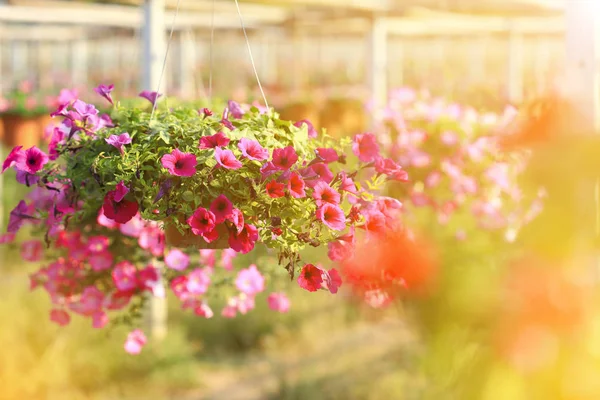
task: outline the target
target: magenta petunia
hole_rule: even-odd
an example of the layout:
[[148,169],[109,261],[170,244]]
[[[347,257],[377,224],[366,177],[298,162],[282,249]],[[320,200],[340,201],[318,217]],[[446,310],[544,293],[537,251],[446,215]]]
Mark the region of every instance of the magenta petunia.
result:
[[271,175],[279,171],[273,164],[271,161],[264,163],[260,170],[261,176],[263,180],[264,180]]
[[395,180],[406,182],[408,181],[408,173],[399,165],[396,162],[389,158],[378,157],[375,162],[375,169],[379,174],[383,174],[387,175],[390,179]]
[[219,147],[215,147],[215,158],[218,164],[224,168],[234,170],[238,169],[242,167],[242,163],[238,160],[237,160],[235,156],[231,150],[224,150]]
[[15,146],[11,151],[3,163],[2,168],[2,172],[3,172],[7,169],[15,165],[17,162],[25,157],[25,152],[22,150],[23,146]]
[[48,148],[49,160],[56,160],[59,156],[58,149],[58,145],[64,141],[65,136],[65,132],[59,127],[55,127],[52,134]]
[[233,224],[236,228],[237,233],[240,234],[244,227],[244,217],[242,213],[239,209],[233,208],[231,213],[227,220],[233,223]]
[[239,119],[243,117],[244,113],[243,109],[241,108],[240,104],[232,100],[228,100],[228,108],[229,112],[233,118]]
[[123,146],[127,144],[131,144],[132,140],[130,136],[127,132],[126,132],[119,135],[111,135],[107,138],[105,140],[107,143],[113,146],[118,149],[121,154],[124,154]]
[[141,91],[138,96],[146,99],[153,105],[155,104],[158,98],[162,96],[163,95],[153,91]]
[[215,218],[215,223],[219,224],[223,222],[231,216],[233,211],[233,205],[229,199],[225,195],[221,194],[221,195],[211,202],[210,211],[214,214]]
[[111,252],[107,250],[101,252],[93,253],[89,256],[87,260],[90,265],[94,271],[101,271],[109,269],[112,267],[113,261],[114,259]]
[[379,146],[376,139],[375,135],[371,133],[355,134],[353,142],[352,149],[355,155],[363,162],[372,162],[376,160],[379,156]]
[[268,150],[262,147],[258,141],[245,138],[241,138],[238,144],[238,147],[242,153],[244,157],[253,160],[264,160],[268,159],[269,155]]
[[335,268],[330,269],[330,270],[323,274],[324,279],[323,283],[326,289],[330,291],[330,293],[335,294],[338,292],[339,288],[342,284],[342,279],[338,272]]
[[278,183],[277,181],[273,180],[266,185],[266,191],[268,195],[272,198],[277,198],[285,196],[285,191],[284,193],[285,185],[282,183]]
[[169,154],[162,155],[161,162],[162,166],[168,170],[171,175],[186,177],[193,176],[196,172],[197,159],[195,155],[190,153],[182,153],[179,149],[175,149]]
[[117,185],[114,191],[115,195],[114,196],[114,201],[118,202],[122,201],[129,192],[129,188],[125,186],[124,182],[120,181]]
[[221,131],[220,131],[215,134],[208,136],[204,136],[200,138],[199,147],[201,149],[210,149],[218,147],[227,146],[231,140]]
[[10,213],[8,225],[7,230],[8,233],[17,233],[23,224],[27,221],[33,221],[37,219],[32,215],[35,210],[30,206],[25,203],[22,199],[18,204]]
[[280,170],[288,170],[298,161],[298,156],[295,150],[292,146],[288,146],[284,148],[278,148],[273,151],[272,163],[276,169]]
[[33,146],[24,152],[23,156],[18,156],[18,159],[16,161],[15,167],[20,170],[30,174],[34,174],[43,168],[46,163],[48,163],[49,159],[46,153],[45,153],[35,146]]
[[316,215],[317,219],[324,223],[328,228],[339,231],[345,229],[346,225],[346,219],[343,210],[339,206],[329,203],[325,203],[317,210]]
[[316,201],[317,206],[321,207],[323,204],[327,203],[335,205],[339,205],[341,198],[340,193],[331,187],[331,186],[324,182],[321,181],[316,184],[314,188],[313,197]]
[[232,249],[238,252],[245,254],[251,251],[254,247],[255,243],[259,238],[257,229],[255,226],[248,224],[244,224],[244,227],[241,232],[230,232],[229,240],[229,244]]
[[69,324],[70,320],[70,316],[67,312],[63,310],[53,309],[50,313],[50,320],[61,326],[65,326]]
[[98,87],[94,88],[94,91],[102,97],[106,99],[110,104],[114,104],[112,98],[111,93],[114,89],[114,85],[113,84],[109,85],[100,84]]
[[288,188],[290,195],[294,198],[302,198],[306,196],[305,189],[305,183],[303,179],[296,173],[291,173],[288,183]]
[[339,157],[335,149],[329,148],[316,148],[315,152],[319,160],[325,163],[330,163],[338,161]]
[[211,232],[214,230],[216,223],[216,218],[214,214],[210,211],[204,208],[200,207],[194,211],[193,215],[188,218],[186,222],[191,228],[193,234],[198,235],[203,235]]
[[322,288],[323,280],[323,270],[319,268],[312,264],[306,264],[302,269],[299,277],[298,278],[298,283],[300,287],[308,291],[313,292],[317,291]]
[[113,281],[116,287],[120,291],[127,291],[134,290],[137,286],[137,270],[134,264],[128,261],[121,261],[115,265],[112,274]]
[[139,207],[137,202],[122,199],[121,201],[116,201],[115,197],[119,195],[114,191],[110,191],[105,197],[103,205],[103,210],[104,216],[121,224],[125,224],[137,214]]

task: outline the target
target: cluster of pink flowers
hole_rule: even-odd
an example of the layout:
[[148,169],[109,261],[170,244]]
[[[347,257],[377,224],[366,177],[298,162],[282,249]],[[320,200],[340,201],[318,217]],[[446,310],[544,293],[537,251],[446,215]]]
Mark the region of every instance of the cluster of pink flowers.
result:
[[[379,130],[379,139],[388,146],[390,157],[408,169],[415,184],[403,195],[410,199],[406,209],[429,207],[436,214],[438,222],[443,225],[448,224],[453,215],[465,210],[473,216],[479,228],[495,231],[504,231],[507,240],[513,240],[519,228],[537,215],[541,209],[543,192],[535,199],[525,199],[516,179],[525,166],[526,155],[508,157],[498,148],[498,139],[502,136],[504,129],[516,115],[516,110],[509,106],[502,115],[491,113],[481,113],[472,108],[448,103],[440,99],[433,99],[408,89],[400,89],[392,93]],[[454,233],[458,240],[466,239],[466,231],[459,229]]]

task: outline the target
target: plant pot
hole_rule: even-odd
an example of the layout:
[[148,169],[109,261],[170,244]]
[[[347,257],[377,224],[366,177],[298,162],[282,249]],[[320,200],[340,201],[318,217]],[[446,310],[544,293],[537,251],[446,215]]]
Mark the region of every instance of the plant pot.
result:
[[328,100],[321,112],[320,119],[322,127],[326,129],[328,134],[333,137],[338,138],[364,132],[367,124],[367,117],[363,105],[360,101],[344,100]]
[[27,148],[38,145],[42,136],[39,122],[37,118],[33,117],[25,117],[18,115],[4,115],[2,118],[2,122],[4,133],[3,142],[9,146],[16,146],[21,145],[25,148]]
[[47,142],[49,142],[51,137],[52,131],[50,131],[48,137],[46,134],[46,130],[50,125],[55,126],[56,126],[57,122],[58,121],[48,115],[43,115],[38,117],[38,119],[39,129],[42,135],[42,139]]
[[226,226],[222,224],[216,227],[219,234],[219,238],[211,243],[207,243],[201,236],[194,235],[189,228],[185,234],[181,234],[177,228],[172,224],[168,224],[165,228],[165,238],[168,245],[181,248],[192,247],[199,249],[226,249],[230,247],[228,241],[229,234]]
[[314,105],[309,103],[292,103],[282,108],[280,112],[280,118],[284,120],[294,121],[294,122],[302,120],[309,120],[315,128],[319,131],[320,121],[318,108]]

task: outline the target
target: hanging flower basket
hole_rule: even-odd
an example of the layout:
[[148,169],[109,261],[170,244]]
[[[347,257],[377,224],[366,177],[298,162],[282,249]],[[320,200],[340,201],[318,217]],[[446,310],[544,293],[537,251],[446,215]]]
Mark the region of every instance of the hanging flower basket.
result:
[[20,114],[4,114],[1,118],[3,127],[4,143],[9,146],[13,146],[20,145],[24,147],[29,147],[38,145],[41,138],[41,129],[37,117],[18,115]]
[[[32,225],[33,238],[22,251],[23,259],[40,261],[42,240],[50,247],[46,256],[51,263],[32,276],[32,287],[43,286],[50,294],[55,307],[50,318],[62,325],[69,323],[69,311],[93,318],[95,328],[107,324],[108,313],[128,307],[126,316],[113,317],[116,323],[138,316],[148,293],[164,296],[163,280],[186,307],[207,318],[213,315],[206,298],[214,267],[214,249],[223,249],[222,260],[225,270],[232,270],[231,259],[236,253],[247,254],[259,243],[272,251],[291,278],[308,291],[326,290],[335,294],[342,282],[337,270],[303,262],[302,249],[327,246],[329,257],[336,262],[351,256],[356,229],[363,229],[374,242],[379,234],[399,228],[400,201],[375,195],[388,179],[406,181],[406,173],[392,160],[381,158],[375,135],[367,133],[339,141],[317,133],[306,120],[296,123],[280,120],[275,111],[229,102],[223,113],[183,106],[171,109],[157,107],[154,111],[115,104],[111,116],[101,115],[94,106],[79,99],[62,104],[52,115],[62,120],[51,137],[47,153],[37,148],[15,147],[4,162],[2,169],[15,168],[19,182],[36,188],[12,210],[7,231],[1,242],[10,242],[22,225]],[[221,315],[230,317],[253,308],[255,295],[264,290],[264,274],[273,273],[253,265],[240,271],[234,284],[240,293],[230,298]],[[269,296],[270,307],[281,311],[290,306],[280,293]],[[113,104],[110,86],[101,85],[94,90]],[[160,94],[145,91],[140,95],[155,105]],[[193,256],[205,267],[188,270]],[[229,277],[214,289],[222,292],[231,281]],[[164,262],[168,268],[157,268],[155,262]]]

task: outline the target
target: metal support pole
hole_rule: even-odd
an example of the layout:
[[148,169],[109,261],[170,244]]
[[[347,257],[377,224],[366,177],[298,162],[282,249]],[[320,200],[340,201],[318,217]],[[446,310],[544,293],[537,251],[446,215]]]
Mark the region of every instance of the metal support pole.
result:
[[[145,0],[143,5],[144,21],[144,26],[142,34],[143,46],[143,69],[142,90],[156,90],[159,83],[163,61],[166,51],[165,3],[165,0]],[[166,81],[161,83],[162,93],[166,87]]]
[[508,88],[507,95],[510,102],[514,104],[518,104],[523,101],[523,38],[521,34],[512,27],[509,33],[508,46],[509,50],[508,59]]
[[369,52],[369,83],[373,104],[373,109],[371,126],[374,127],[380,116],[387,102],[387,75],[388,71],[387,64],[387,41],[388,37],[387,30],[387,23],[386,19],[382,17],[374,16],[371,22],[371,27],[368,38]]

